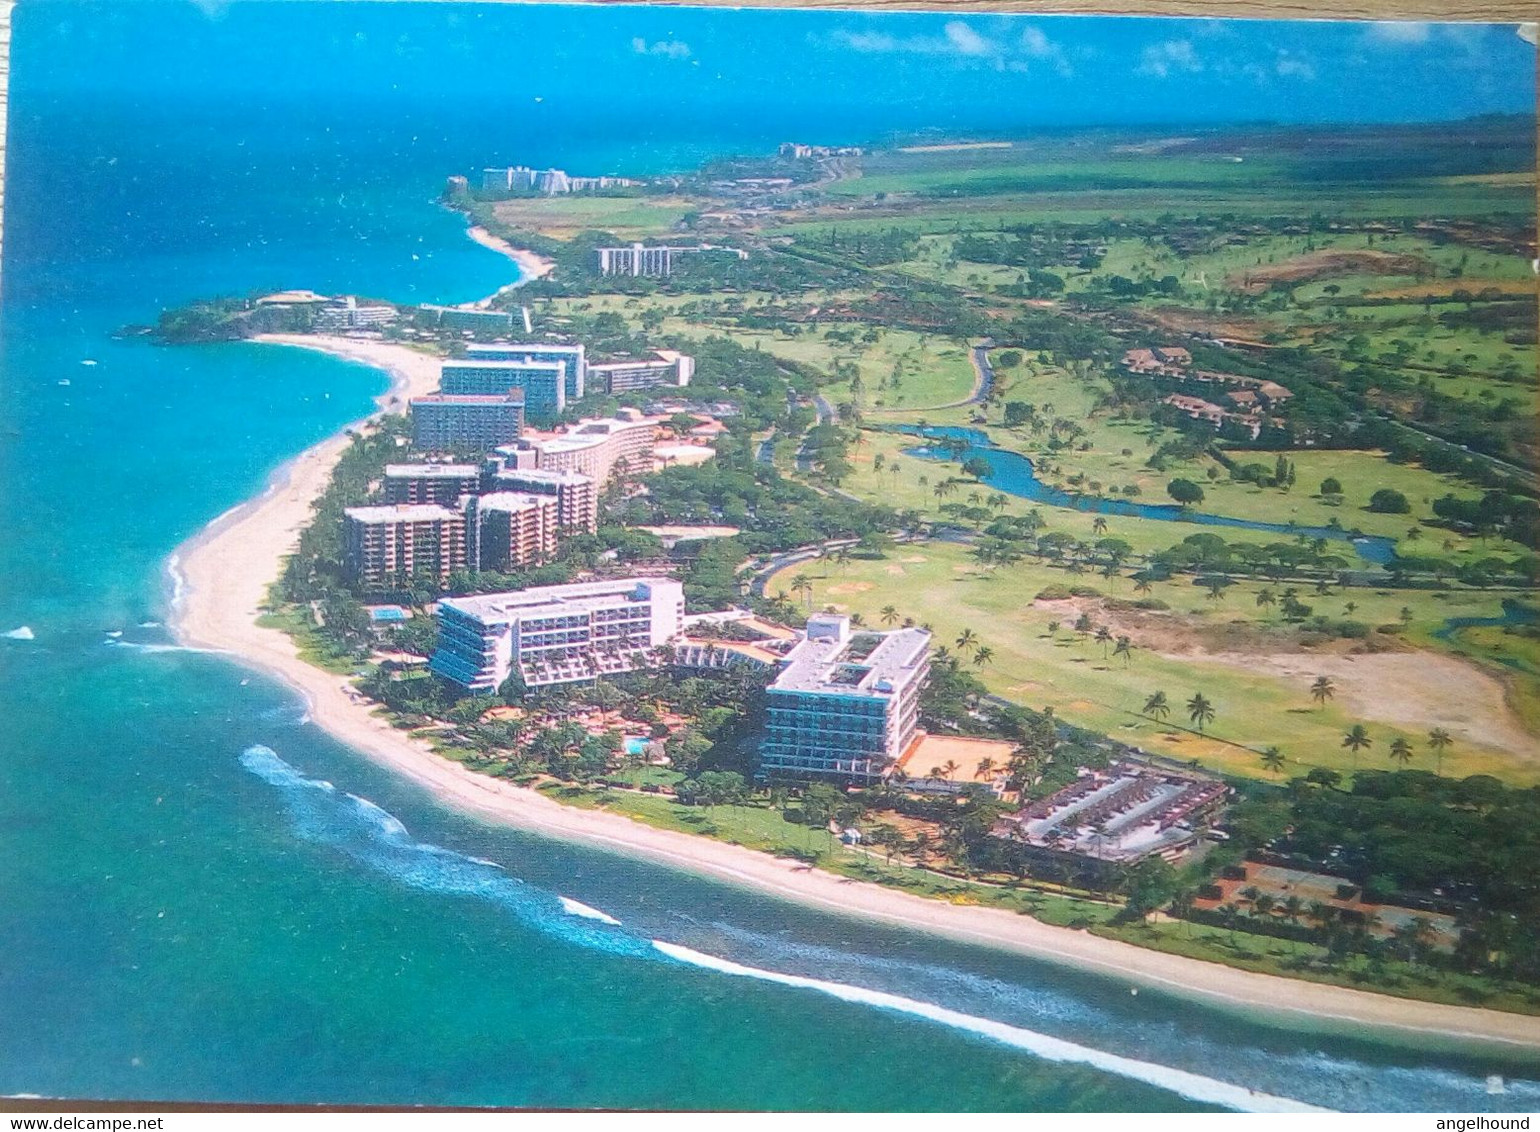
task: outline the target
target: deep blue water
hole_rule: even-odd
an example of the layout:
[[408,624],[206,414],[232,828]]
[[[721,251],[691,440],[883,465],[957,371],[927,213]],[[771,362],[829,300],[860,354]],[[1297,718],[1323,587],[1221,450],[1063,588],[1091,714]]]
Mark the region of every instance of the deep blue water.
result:
[[[1395,540],[1383,537],[1355,535],[1337,528],[1268,523],[1187,510],[1175,505],[1139,503],[1111,498],[1098,499],[1063,491],[1040,482],[1028,456],[997,447],[982,430],[956,426],[893,426],[896,430],[935,440],[958,438],[968,441],[968,447],[957,456],[962,462],[979,456],[987,461],[991,470],[982,481],[1000,491],[1036,502],[1097,513],[1271,532],[1291,538],[1302,536],[1348,542],[1360,558],[1374,564],[1387,564],[1394,556]],[[906,455],[943,462],[955,457],[938,445],[917,445],[904,450]]]
[[[282,34],[249,41],[241,32],[258,6],[233,5],[168,37],[152,26],[166,6],[38,3],[16,10],[3,302],[0,306],[0,632],[28,626],[32,637],[0,643],[0,1093],[163,1099],[734,1108],[1143,1110],[1201,1108],[1234,1086],[1333,1107],[1476,1110],[1540,1105],[1535,1069],[1451,1052],[1418,1052],[1335,1032],[1298,1033],[1022,959],[833,916],[622,857],[496,828],[449,810],[316,730],[290,692],[221,658],[168,645],[166,556],[210,519],[254,493],[281,461],[365,412],[384,378],[358,365],[248,343],[164,350],[111,333],[186,297],[285,286],[455,302],[508,282],[508,263],[464,239],[459,221],[431,203],[445,173],[508,156],[516,142],[571,168],[683,167],[724,147],[760,145],[752,103],[702,120],[645,114],[647,90],[626,92],[634,113],[609,120],[569,107],[548,115],[522,93],[490,123],[455,100],[509,83],[507,66],[437,67],[434,94],[274,98],[250,76],[300,74],[271,41],[364,53],[382,76],[409,54],[378,9],[271,5]],[[514,5],[494,13],[512,43],[523,21],[556,17]],[[816,109],[793,109],[763,131],[824,124]],[[1488,1072],[1519,1078],[1501,1098],[1485,1094]],[[820,986],[770,982],[764,971],[813,978]],[[724,959],[759,973],[707,969]]]

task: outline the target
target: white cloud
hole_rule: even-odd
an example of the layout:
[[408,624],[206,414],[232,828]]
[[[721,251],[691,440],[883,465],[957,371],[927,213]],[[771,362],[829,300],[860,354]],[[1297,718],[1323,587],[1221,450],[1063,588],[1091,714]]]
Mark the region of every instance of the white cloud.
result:
[[986,31],[965,20],[951,20],[944,25],[941,34],[898,37],[882,32],[837,30],[828,39],[836,46],[866,53],[895,53],[944,56],[975,62],[1003,71],[1027,73],[1037,64],[1047,65],[1062,75],[1073,73],[1065,51],[1038,28],[1029,24],[1014,38],[1006,34],[1010,26],[996,21],[995,28]]
[[944,31],[947,41],[961,54],[973,56],[988,56],[998,54],[1000,49],[998,44],[982,35],[965,22],[958,20],[948,22],[945,26]]
[[1142,53],[1135,73],[1161,78],[1180,73],[1196,73],[1204,70],[1204,65],[1189,40],[1169,40],[1147,46]]
[[673,40],[657,41],[650,44],[642,37],[634,37],[631,44],[633,51],[638,54],[663,57],[671,59],[686,59],[692,54],[688,43]]
[[1390,47],[1413,46],[1427,43],[1432,37],[1433,27],[1427,22],[1393,21],[1378,21],[1370,24],[1364,34],[1365,39],[1371,44]]
[[1279,77],[1312,80],[1316,77],[1317,73],[1314,65],[1305,60],[1284,55],[1280,55],[1275,65],[1274,70]]

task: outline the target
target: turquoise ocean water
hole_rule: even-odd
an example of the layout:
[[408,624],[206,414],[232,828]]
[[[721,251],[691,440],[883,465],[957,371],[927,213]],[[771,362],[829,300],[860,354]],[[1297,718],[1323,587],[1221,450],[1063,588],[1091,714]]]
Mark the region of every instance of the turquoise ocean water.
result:
[[[110,333],[190,296],[289,285],[440,302],[475,298],[510,280],[510,264],[464,239],[461,223],[431,202],[445,173],[507,158],[513,144],[569,167],[681,168],[723,148],[763,148],[798,120],[756,124],[729,114],[669,121],[667,137],[582,114],[528,123],[513,113],[477,125],[448,100],[354,103],[201,97],[195,66],[155,70],[156,96],[135,101],[129,80],[164,6],[41,4],[17,10],[0,366],[0,631],[28,626],[33,638],[0,640],[0,1093],[185,1100],[673,1107],[1129,1110],[1269,1106],[1275,1096],[1328,1107],[1483,1110],[1540,1105],[1535,1068],[1450,1051],[1420,1052],[1340,1034],[1296,1034],[1108,980],[827,915],[640,862],[491,827],[449,810],[326,737],[288,691],[219,657],[173,648],[165,634],[168,554],[210,519],[258,491],[277,464],[366,411],[384,378],[362,366],[246,344],[163,350]],[[285,4],[298,31],[335,45],[358,32],[334,15]],[[240,29],[217,23],[188,55],[223,75],[216,49]],[[851,119],[849,135],[916,124]],[[1509,1077],[1507,1094],[1488,1096],[1486,1074]]]

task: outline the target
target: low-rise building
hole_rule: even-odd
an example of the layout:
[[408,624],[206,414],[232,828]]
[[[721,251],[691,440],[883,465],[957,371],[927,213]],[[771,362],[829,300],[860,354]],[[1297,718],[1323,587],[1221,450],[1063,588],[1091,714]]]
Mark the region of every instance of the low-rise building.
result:
[[420,451],[436,453],[483,452],[518,440],[523,431],[524,405],[522,392],[497,395],[480,395],[434,394],[412,399],[409,403],[413,434],[413,446]]
[[448,507],[456,506],[463,496],[478,493],[480,484],[480,470],[476,465],[435,463],[417,464],[390,464],[385,467],[384,486],[385,502],[392,504],[415,504],[430,503]]
[[449,307],[423,303],[419,308],[436,326],[446,329],[476,333],[500,334],[512,331],[514,324],[514,316],[511,312],[464,307]]
[[655,652],[679,634],[684,614],[683,586],[676,580],[657,576],[532,588],[514,592],[442,599],[438,604],[439,644],[429,663],[433,671],[472,692],[495,691],[515,674],[529,687],[583,681],[651,665],[657,660]]
[[360,304],[354,295],[328,301],[315,312],[314,329],[319,332],[336,332],[352,330],[378,328],[395,322],[398,316],[396,308],[386,304]]
[[900,760],[917,733],[920,695],[928,677],[931,633],[915,627],[884,632],[852,631],[849,618],[840,614],[820,614],[809,619],[805,639],[789,652],[767,694],[767,726],[761,749],[761,770],[767,777],[830,778],[849,783],[868,783],[882,779]]
[[426,578],[441,586],[446,584],[452,572],[468,568],[465,514],[461,510],[433,504],[397,504],[346,509],[344,523],[344,567],[351,579],[365,592],[395,592],[418,580]]
[[695,366],[693,357],[670,350],[657,350],[653,359],[591,364],[587,368],[590,379],[612,394],[660,386],[686,387],[693,375]]

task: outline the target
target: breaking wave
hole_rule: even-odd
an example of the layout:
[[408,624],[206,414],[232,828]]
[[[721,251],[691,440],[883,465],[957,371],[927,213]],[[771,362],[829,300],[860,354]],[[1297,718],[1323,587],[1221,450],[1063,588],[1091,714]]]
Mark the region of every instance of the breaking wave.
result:
[[1184,1070],[1129,1057],[909,997],[849,984],[743,965],[673,943],[633,934],[608,913],[509,876],[499,865],[414,839],[400,820],[368,799],[339,791],[331,783],[306,776],[265,745],[253,745],[239,757],[245,769],[279,789],[301,838],[338,850],[354,860],[417,890],[472,897],[498,905],[523,924],[560,940],[597,951],[654,962],[672,962],[725,975],[750,978],[822,994],[849,1003],[919,1018],[1023,1051],[1048,1061],[1083,1065],[1168,1090],[1191,1100],[1250,1111],[1324,1111],[1314,1106]]

